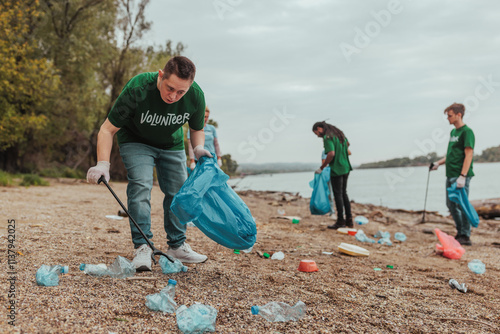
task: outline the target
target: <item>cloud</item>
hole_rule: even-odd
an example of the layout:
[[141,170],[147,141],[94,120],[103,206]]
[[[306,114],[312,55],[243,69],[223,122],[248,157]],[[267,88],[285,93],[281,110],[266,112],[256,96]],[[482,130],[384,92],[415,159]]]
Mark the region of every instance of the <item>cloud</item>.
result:
[[[162,44],[167,38],[187,44],[186,55],[196,62],[198,71],[196,80],[204,90],[214,118],[220,125],[218,132],[222,151],[243,162],[245,155],[239,153],[238,145],[268,127],[275,108],[285,108],[296,116],[265,148],[257,152],[254,162],[316,162],[322,149],[321,142],[310,132],[314,121],[327,119],[345,132],[352,144],[352,162],[357,163],[388,159],[409,154],[415,147],[415,141],[429,136],[435,127],[450,131],[449,125],[442,117],[442,110],[453,102],[462,102],[475,96],[480,80],[491,76],[493,82],[500,82],[497,56],[500,52],[500,12],[491,9],[498,7],[492,0],[478,3],[449,1],[441,2],[400,0],[400,12],[391,15],[390,22],[373,34],[367,46],[359,49],[348,63],[339,46],[342,42],[354,45],[357,28],[365,34],[365,27],[375,27],[376,17],[388,9],[391,1],[315,1],[307,0],[265,2],[244,0],[238,1],[220,0],[231,6],[221,20],[211,1],[194,0],[187,2],[152,0],[147,16],[153,21],[151,40]],[[495,124],[500,124],[500,116],[497,107],[500,103],[500,87],[492,86],[493,91],[472,110],[467,121],[477,133],[477,151],[500,144]],[[444,144],[435,148],[444,155],[446,148]],[[489,92],[483,88],[479,92]]]

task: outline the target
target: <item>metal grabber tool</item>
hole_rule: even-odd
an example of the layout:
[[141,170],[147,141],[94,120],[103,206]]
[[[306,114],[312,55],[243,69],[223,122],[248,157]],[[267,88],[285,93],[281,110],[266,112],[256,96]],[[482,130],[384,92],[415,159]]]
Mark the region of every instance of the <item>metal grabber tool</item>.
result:
[[157,264],[155,257],[156,255],[165,256],[169,261],[173,263],[174,259],[156,248],[154,246],[148,239],[142,230],[134,219],[129,213],[127,209],[117,196],[103,176],[101,176],[98,181],[98,184],[103,183],[104,183],[109,190],[125,212],[126,212],[130,219],[141,234],[144,239],[152,250],[151,258],[155,265],[156,264]]

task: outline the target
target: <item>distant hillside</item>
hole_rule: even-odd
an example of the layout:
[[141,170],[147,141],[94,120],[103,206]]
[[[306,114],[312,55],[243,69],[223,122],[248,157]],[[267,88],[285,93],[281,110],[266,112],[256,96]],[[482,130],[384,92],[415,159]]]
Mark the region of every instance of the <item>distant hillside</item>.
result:
[[426,156],[421,156],[411,159],[408,157],[391,159],[389,160],[369,163],[361,164],[358,168],[362,169],[371,168],[385,168],[400,167],[417,166],[421,166],[428,165],[432,162],[438,160],[439,158],[435,152],[433,152]]
[[[358,168],[362,169],[365,168],[387,168],[400,167],[419,166],[423,166],[428,165],[433,162],[441,158],[443,156],[439,156],[434,152],[433,152],[426,156],[421,156],[411,159],[408,157],[391,159],[389,160],[369,163],[361,164]],[[479,163],[484,162],[500,162],[500,146],[484,149],[480,155],[474,155],[474,161]]]
[[242,163],[238,165],[237,173],[252,174],[284,173],[297,172],[314,171],[319,167],[319,163],[270,163],[260,164],[246,163]]
[[482,154],[474,157],[474,161],[477,162],[500,162],[500,145],[496,147],[493,147],[483,150]]

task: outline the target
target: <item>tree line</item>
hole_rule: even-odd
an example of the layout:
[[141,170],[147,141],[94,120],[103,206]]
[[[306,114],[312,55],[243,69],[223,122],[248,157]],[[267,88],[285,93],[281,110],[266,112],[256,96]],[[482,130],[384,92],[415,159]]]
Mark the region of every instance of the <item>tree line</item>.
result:
[[[173,44],[171,40],[166,40],[163,45],[152,45],[145,37],[152,25],[145,17],[145,12],[150,0],[0,0],[0,57],[3,61],[0,71],[0,170],[17,173],[35,173],[49,169],[73,169],[84,173],[90,166],[95,165],[97,136],[100,127],[127,81],[137,73],[159,70],[170,57],[183,54],[185,47],[182,43]],[[114,179],[126,179],[126,174],[115,142],[111,158],[111,172]]]
[[[400,167],[419,166],[423,166],[428,165],[432,162],[436,161],[441,158],[436,152],[429,153],[431,154],[416,157],[412,159],[408,157],[398,158],[383,161],[368,163],[361,164],[358,168],[362,169],[365,168],[387,168]],[[481,154],[474,156],[474,162],[482,163],[483,162],[500,162],[500,146],[485,149]]]

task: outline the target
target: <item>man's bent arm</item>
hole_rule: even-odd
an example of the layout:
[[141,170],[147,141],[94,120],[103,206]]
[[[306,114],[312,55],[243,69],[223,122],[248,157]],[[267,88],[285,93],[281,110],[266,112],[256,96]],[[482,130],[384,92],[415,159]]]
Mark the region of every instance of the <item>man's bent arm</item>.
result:
[[469,170],[472,162],[473,156],[473,148],[469,147],[466,147],[464,151],[465,153],[465,157],[462,168],[461,175],[463,175],[467,176]]
[[205,139],[205,134],[203,129],[197,131],[190,128],[190,138],[193,149],[194,148],[200,145],[203,147],[204,147]]
[[113,137],[120,128],[115,127],[107,118],[103,124],[102,124],[99,132],[97,138],[97,161],[105,161],[110,162],[110,156],[112,148],[113,142]]

